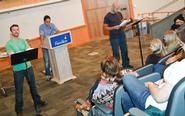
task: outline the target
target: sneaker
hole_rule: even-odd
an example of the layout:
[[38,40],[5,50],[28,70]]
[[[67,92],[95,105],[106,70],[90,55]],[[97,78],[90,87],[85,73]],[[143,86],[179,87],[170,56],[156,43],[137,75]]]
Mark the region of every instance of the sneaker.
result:
[[47,75],[46,77],[47,79],[45,80],[50,81],[52,79],[50,75]]
[[38,105],[39,107],[43,107],[48,105],[48,102],[46,101],[40,101]]
[[19,116],[23,116],[23,112],[17,112],[16,115]]
[[41,110],[39,105],[35,105],[36,116],[39,116],[41,114]]
[[43,71],[42,69],[41,73],[43,73],[45,75],[46,74],[44,69]]
[[44,116],[40,113],[36,113],[36,116]]

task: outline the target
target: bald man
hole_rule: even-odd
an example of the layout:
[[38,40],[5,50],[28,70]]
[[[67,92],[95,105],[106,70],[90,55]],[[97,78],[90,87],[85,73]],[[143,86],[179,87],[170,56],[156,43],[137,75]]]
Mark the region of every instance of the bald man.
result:
[[128,49],[126,39],[125,32],[122,30],[120,25],[123,19],[124,19],[121,13],[119,12],[120,6],[119,2],[115,1],[117,2],[113,2],[112,7],[110,12],[108,12],[104,18],[104,29],[108,30],[110,33],[109,32],[109,37],[112,49],[113,55],[116,59],[118,59],[119,62],[120,60],[120,52],[121,50],[122,63],[122,67],[125,68],[132,68],[134,67],[129,64],[128,51]]

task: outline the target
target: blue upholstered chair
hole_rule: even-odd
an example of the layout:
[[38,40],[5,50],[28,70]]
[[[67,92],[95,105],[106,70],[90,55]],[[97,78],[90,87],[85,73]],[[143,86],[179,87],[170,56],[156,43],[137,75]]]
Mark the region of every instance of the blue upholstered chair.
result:
[[[162,66],[161,64],[164,64],[168,58],[174,55],[175,53],[176,52],[171,52],[171,53],[167,55],[162,58],[160,58],[162,59],[158,61],[157,65],[151,64],[146,65],[135,70],[138,74],[142,76],[153,73],[153,72],[157,72],[162,73],[163,71],[163,67],[165,67],[165,65]],[[158,66],[161,65],[160,67],[155,68],[158,64]],[[157,69],[160,68],[162,69]],[[156,69],[158,70],[155,70]],[[159,71],[160,70],[162,71]]]
[[[168,102],[167,108],[165,112],[165,116],[185,116],[185,77],[179,81],[175,86],[172,91],[169,99]],[[149,115],[136,108],[132,108],[128,111],[132,114],[130,115],[136,116],[137,113],[137,116],[145,116]]]
[[[146,65],[135,70],[138,74],[143,76],[144,75],[151,74],[151,73],[155,72],[155,71],[154,67],[157,66],[153,64],[149,64],[147,65]],[[159,60],[157,64],[159,65],[160,64],[164,64],[167,60],[169,58],[175,54],[175,52],[172,52],[170,53]]]
[[[97,115],[100,116],[123,116],[124,114],[123,109],[122,111],[121,98],[124,91],[123,86],[124,85],[120,85],[116,90],[114,95],[114,99],[113,110],[108,108],[103,104],[96,104],[96,108],[100,114],[103,114],[101,115]],[[158,73],[154,73],[147,75],[140,78],[138,79],[144,83],[145,82],[150,81],[154,82],[160,79],[160,74]]]

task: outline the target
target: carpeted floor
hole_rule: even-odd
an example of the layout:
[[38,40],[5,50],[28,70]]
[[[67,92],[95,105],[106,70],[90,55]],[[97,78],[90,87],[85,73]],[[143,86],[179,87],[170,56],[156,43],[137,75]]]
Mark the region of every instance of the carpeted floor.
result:
[[[43,59],[39,59],[32,62],[34,69],[36,77],[37,84],[38,90],[43,99],[48,100],[48,105],[42,109],[44,116],[75,116],[75,111],[73,107],[73,102],[76,98],[80,98],[85,99],[88,94],[90,88],[94,82],[100,75],[100,61],[107,55],[111,55],[111,50],[109,40],[105,39],[106,40],[100,40],[94,41],[76,48],[71,48],[69,51],[72,67],[73,72],[77,79],[71,80],[61,85],[56,84],[55,82],[47,81],[45,77],[41,72],[44,68]],[[1,94],[0,97],[0,116],[15,116],[14,107],[15,100],[14,92],[14,88],[6,89],[9,96],[5,97]],[[140,54],[138,43],[138,38],[128,39],[129,55],[131,64],[136,68],[141,67],[141,63]],[[34,116],[35,113],[32,100],[28,86],[25,79],[24,88],[24,116]],[[0,73],[0,78],[3,86],[9,86],[13,84],[12,69],[8,69]],[[149,53],[148,47],[148,41],[142,40],[143,53],[144,61]]]

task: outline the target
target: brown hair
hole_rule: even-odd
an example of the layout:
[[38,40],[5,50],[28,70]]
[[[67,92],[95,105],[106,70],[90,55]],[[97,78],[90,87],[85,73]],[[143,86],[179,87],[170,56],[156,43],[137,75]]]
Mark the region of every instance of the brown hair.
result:
[[12,33],[12,28],[15,27],[19,27],[18,24],[14,24],[10,26],[10,30]]
[[51,17],[49,15],[45,15],[43,19],[45,22],[47,19],[51,19]]
[[102,72],[106,74],[108,78],[109,77],[111,76],[112,77],[116,76],[119,72],[119,65],[118,60],[111,56],[107,56],[101,63],[101,68]]

